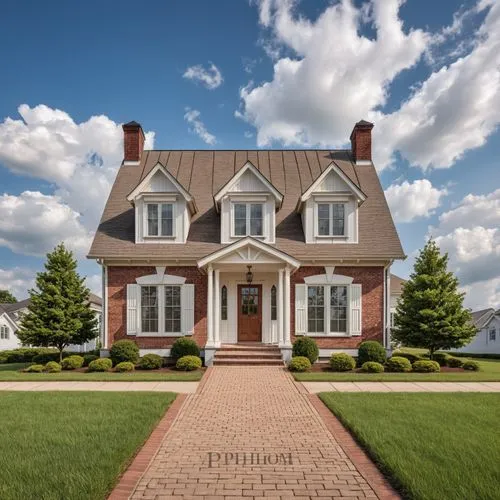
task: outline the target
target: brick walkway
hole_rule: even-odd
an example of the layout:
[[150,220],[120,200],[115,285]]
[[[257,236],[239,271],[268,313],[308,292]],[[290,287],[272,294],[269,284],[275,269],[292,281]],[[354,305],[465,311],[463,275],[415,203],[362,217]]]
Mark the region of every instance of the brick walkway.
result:
[[[387,485],[380,474],[359,448],[353,450],[352,439],[344,450],[342,440],[345,436],[319,415],[312,396],[301,391],[284,369],[277,367],[224,367],[211,368],[196,393],[189,396],[154,457],[130,496],[134,499],[201,498],[209,499],[274,498],[398,498]],[[328,429],[339,436],[337,440]],[[360,471],[354,464],[360,464]]]

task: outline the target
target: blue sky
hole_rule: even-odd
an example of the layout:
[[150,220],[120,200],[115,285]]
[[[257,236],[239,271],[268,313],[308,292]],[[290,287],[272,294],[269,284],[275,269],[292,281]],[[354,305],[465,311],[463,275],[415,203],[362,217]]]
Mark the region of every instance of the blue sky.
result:
[[0,97],[0,288],[11,288],[20,298],[25,296],[35,273],[42,268],[45,253],[63,238],[74,251],[92,289],[99,291],[99,268],[84,257],[121,157],[121,123],[134,119],[142,124],[155,148],[345,147],[354,122],[362,118],[374,121],[374,156],[408,259],[394,265],[394,272],[407,277],[415,254],[430,233],[450,255],[450,265],[458,273],[471,307],[500,306],[500,132],[500,6],[489,0],[446,1],[409,0],[400,6],[398,0],[351,1],[186,1],[178,2],[27,2],[11,2],[4,6],[0,23],[0,60],[3,66]]

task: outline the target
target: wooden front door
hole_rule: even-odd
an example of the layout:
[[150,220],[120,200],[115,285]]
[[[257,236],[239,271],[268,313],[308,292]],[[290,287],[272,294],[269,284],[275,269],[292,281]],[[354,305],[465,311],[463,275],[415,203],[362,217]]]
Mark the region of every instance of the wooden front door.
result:
[[238,285],[238,342],[261,342],[262,338],[261,332],[262,320],[262,285]]

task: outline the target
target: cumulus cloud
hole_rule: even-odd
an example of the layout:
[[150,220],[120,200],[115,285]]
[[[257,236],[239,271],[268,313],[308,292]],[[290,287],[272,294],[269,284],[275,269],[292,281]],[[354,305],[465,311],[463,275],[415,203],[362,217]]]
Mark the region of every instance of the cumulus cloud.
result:
[[[463,15],[455,16],[452,26],[436,35],[416,29],[405,29],[399,16],[400,0],[373,0],[359,9],[349,0],[329,5],[314,22],[297,15],[293,1],[264,0],[259,3],[260,24],[268,31],[271,42],[284,48],[287,55],[275,61],[273,80],[255,86],[251,83],[240,90],[242,108],[238,115],[256,127],[258,145],[263,146],[275,141],[288,145],[317,145],[338,147],[344,145],[353,124],[362,117],[374,122],[374,156],[378,169],[391,165],[395,151],[399,151],[412,165],[424,167],[449,167],[469,149],[481,146],[499,123],[500,87],[500,4],[491,0],[481,0],[474,9],[475,14],[485,10],[486,15],[468,54],[455,60],[451,65],[438,68],[393,112],[387,114],[381,111],[388,100],[391,84],[399,74],[415,65],[436,43],[437,38],[455,35],[460,32]],[[367,23],[376,32],[375,36],[363,36],[360,31]]]
[[25,268],[15,267],[11,269],[4,269],[0,268],[0,289],[9,290],[18,300],[22,300],[28,297],[28,290],[34,287],[35,281],[35,271]]
[[212,145],[216,143],[216,138],[213,134],[209,133],[204,124],[200,119],[201,113],[197,110],[189,108],[186,108],[184,118],[186,122],[190,125],[189,131],[197,135],[207,144]]
[[210,90],[218,88],[223,82],[223,78],[221,73],[219,69],[211,62],[206,70],[202,65],[195,65],[187,68],[183,75],[184,78],[200,83]]
[[419,217],[429,217],[439,205],[442,198],[447,192],[446,188],[440,189],[433,187],[430,181],[426,179],[417,180],[412,183],[405,181],[401,184],[393,184],[384,191],[393,216],[396,222],[409,222]]

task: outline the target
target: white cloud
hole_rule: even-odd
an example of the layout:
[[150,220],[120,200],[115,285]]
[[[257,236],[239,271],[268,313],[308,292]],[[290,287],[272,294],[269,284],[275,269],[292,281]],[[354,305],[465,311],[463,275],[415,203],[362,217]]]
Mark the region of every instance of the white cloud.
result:
[[[412,165],[424,167],[449,167],[469,149],[481,146],[499,123],[500,91],[500,3],[489,0],[482,0],[474,10],[475,14],[487,8],[487,13],[468,54],[437,70],[394,112],[385,114],[379,110],[387,101],[391,84],[401,72],[415,65],[437,42],[438,37],[420,30],[405,29],[399,16],[400,0],[375,0],[358,9],[348,0],[328,6],[313,23],[294,12],[295,2],[267,0],[260,2],[260,23],[271,32],[271,40],[293,55],[281,58],[275,62],[273,80],[257,86],[249,85],[241,89],[242,109],[240,115],[257,128],[257,143],[262,146],[276,141],[286,144],[344,146],[352,125],[361,118],[374,121],[374,156],[378,169],[392,164],[394,152],[399,151]],[[454,36],[460,32],[464,17],[471,16],[460,11],[449,28],[439,33],[439,37]],[[377,35],[369,38],[360,34],[362,26],[370,22]]]
[[426,179],[422,179],[409,183],[407,180],[400,184],[394,184],[390,186],[384,191],[393,216],[396,222],[409,222],[419,217],[429,217],[440,204],[441,198],[447,194],[447,190],[433,187],[430,181]]
[[218,87],[223,83],[223,78],[221,73],[219,69],[211,62],[209,66],[206,70],[202,65],[197,65],[188,67],[183,75],[184,78],[195,81],[199,82],[203,85],[210,90],[216,89]]
[[474,310],[478,310],[488,308],[490,307],[496,309],[500,306],[500,278],[496,278],[489,280],[474,283],[474,284],[463,287],[462,289],[466,294],[464,301],[464,305]]
[[216,143],[216,138],[213,134],[209,133],[204,124],[200,119],[201,113],[197,110],[186,108],[184,118],[187,123],[191,125],[190,130],[193,133],[197,134],[206,144],[212,145]]
[[102,275],[100,274],[92,274],[94,275],[86,276],[85,284],[90,290],[92,292],[100,297],[102,297]]
[[35,271],[29,269],[18,267],[10,269],[4,269],[0,268],[0,289],[5,290],[9,290],[19,301],[29,297],[28,290],[34,287],[35,283]]

